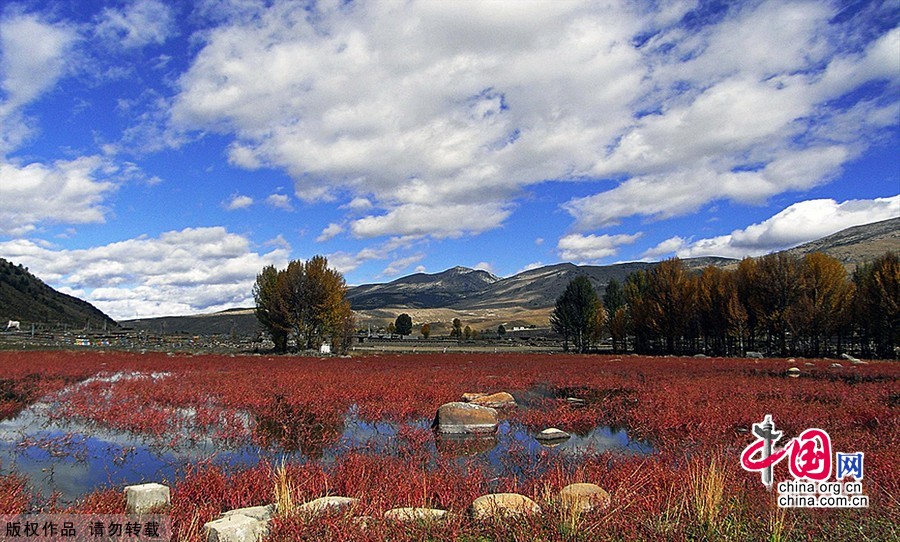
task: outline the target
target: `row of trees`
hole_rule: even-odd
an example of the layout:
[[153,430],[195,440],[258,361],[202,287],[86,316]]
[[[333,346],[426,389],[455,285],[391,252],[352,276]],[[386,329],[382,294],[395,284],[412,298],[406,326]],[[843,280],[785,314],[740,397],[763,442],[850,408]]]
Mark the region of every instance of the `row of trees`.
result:
[[586,278],[580,277],[572,281],[557,302],[551,321],[553,328],[563,336],[567,350],[570,340],[577,351],[587,351],[606,331],[616,351],[630,348],[639,353],[738,355],[757,350],[772,354],[821,356],[851,351],[867,356],[894,358],[900,339],[900,265],[896,254],[888,253],[869,264],[860,266],[849,276],[840,261],[819,252],[800,258],[782,253],[742,260],[734,271],[711,266],[692,274],[679,259],[667,260],[650,269],[630,274],[623,283],[611,280],[600,299]]
[[257,318],[271,335],[277,352],[287,352],[289,339],[294,339],[298,348],[319,350],[323,344],[330,344],[332,351],[342,353],[350,349],[355,331],[355,321],[349,303],[346,299],[347,286],[341,273],[328,267],[327,259],[322,256],[316,256],[305,262],[291,261],[286,269],[280,270],[268,265],[258,274],[253,289]]
[[[479,338],[484,332],[480,332],[467,325],[464,328],[460,319],[454,318],[451,324],[452,325],[449,337],[459,340],[470,340]],[[396,334],[404,336],[412,334],[413,330],[413,323],[411,317],[406,313],[400,313],[394,322],[388,325],[386,331],[391,334]],[[424,323],[420,328],[420,333],[424,339],[428,339],[431,334],[431,328],[429,323]],[[497,335],[501,337],[506,334],[505,326],[501,324],[497,329]]]

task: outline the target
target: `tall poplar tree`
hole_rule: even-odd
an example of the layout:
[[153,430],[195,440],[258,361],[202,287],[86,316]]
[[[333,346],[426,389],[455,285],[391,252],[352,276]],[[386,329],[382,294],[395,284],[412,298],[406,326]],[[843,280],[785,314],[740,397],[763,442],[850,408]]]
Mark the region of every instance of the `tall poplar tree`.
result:
[[551,315],[550,322],[553,330],[563,336],[564,342],[564,350],[568,351],[570,339],[577,352],[585,353],[599,338],[604,321],[605,315],[602,304],[589,280],[583,276],[578,276],[570,282],[561,296],[557,299],[554,310]]
[[326,257],[316,256],[305,262],[292,260],[285,270],[278,271],[272,266],[265,267],[258,276],[253,290],[259,322],[271,333],[277,352],[286,352],[288,336],[293,336],[301,348],[318,350],[325,342],[330,342],[333,351],[343,352],[349,349],[355,325],[351,308],[346,298],[347,288],[343,276],[336,270],[329,268]]

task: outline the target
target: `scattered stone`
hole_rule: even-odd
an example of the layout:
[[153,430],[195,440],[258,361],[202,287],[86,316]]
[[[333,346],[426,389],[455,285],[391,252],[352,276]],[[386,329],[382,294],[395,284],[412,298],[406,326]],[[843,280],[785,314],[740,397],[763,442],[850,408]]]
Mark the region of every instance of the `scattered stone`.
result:
[[492,394],[476,398],[470,401],[471,403],[492,408],[503,408],[517,406],[514,397],[510,394],[506,392],[499,392]]
[[472,502],[471,508],[472,516],[476,519],[499,519],[519,517],[535,514],[540,514],[541,510],[539,506],[532,500],[522,495],[514,493],[498,493],[480,496]]
[[700,359],[704,358],[708,358],[708,356],[704,354],[700,353],[693,355],[694,358],[700,358]]
[[804,365],[808,367],[814,367],[815,365],[815,364],[810,362],[806,362]]
[[205,542],[256,542],[265,537],[268,532],[267,522],[258,520],[241,514],[232,514],[204,524]]
[[437,429],[440,433],[459,434],[483,434],[496,432],[498,424],[498,415],[495,409],[475,404],[459,402],[452,402],[442,405],[437,412],[432,427]]
[[800,376],[801,372],[799,368],[795,367],[792,367],[788,369],[787,374],[788,376],[793,378],[797,378]]
[[569,439],[571,434],[556,428],[549,428],[543,430],[534,437],[541,443],[558,443]]
[[852,362],[850,363],[859,364],[867,364],[867,362],[861,360],[850,355],[846,353],[844,353],[841,357],[846,360]]
[[167,486],[156,483],[148,483],[146,484],[134,485],[125,487],[126,507],[127,513],[141,514],[146,513],[156,508],[168,505],[170,504],[170,490]]
[[232,515],[243,515],[261,521],[266,521],[270,520],[274,517],[277,508],[275,504],[266,505],[236,509],[224,512],[222,517],[226,517]]
[[567,397],[566,400],[570,405],[575,406],[584,406],[587,402],[583,399],[575,397]]
[[332,512],[336,512],[344,510],[358,503],[359,499],[339,496],[325,496],[313,500],[303,504],[298,507],[298,511],[303,514],[318,515]]
[[747,351],[746,353],[746,357],[748,358],[759,359],[763,359],[764,357],[762,353],[754,351]]
[[610,504],[610,494],[597,485],[590,483],[575,483],[562,488],[559,494],[559,497],[564,506],[575,511],[582,512],[587,512],[595,508],[602,509],[608,508]]
[[835,362],[830,365],[830,368],[835,369],[839,369],[844,367],[839,363]]
[[487,396],[487,393],[475,392],[462,393],[462,398],[464,402],[470,402],[481,397]]
[[440,521],[446,518],[447,512],[446,510],[427,508],[414,508],[407,507],[403,508],[396,508],[389,510],[384,513],[384,518],[389,521],[406,522],[418,522],[416,521],[427,522]]

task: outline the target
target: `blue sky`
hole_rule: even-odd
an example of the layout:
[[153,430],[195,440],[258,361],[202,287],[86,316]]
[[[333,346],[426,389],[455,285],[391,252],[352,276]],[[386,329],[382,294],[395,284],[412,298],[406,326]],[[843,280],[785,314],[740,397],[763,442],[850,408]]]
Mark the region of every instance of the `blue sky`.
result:
[[457,265],[484,268],[502,276],[562,261],[599,264],[670,257],[758,255],[811,240],[851,226],[900,216],[900,2],[559,2],[198,0],[194,2],[53,0],[5,2],[0,10],[0,256],[25,265],[51,285],[95,304],[116,319],[198,313],[249,305],[252,281],[261,267],[323,254],[354,284],[385,281],[418,271],[435,272]]

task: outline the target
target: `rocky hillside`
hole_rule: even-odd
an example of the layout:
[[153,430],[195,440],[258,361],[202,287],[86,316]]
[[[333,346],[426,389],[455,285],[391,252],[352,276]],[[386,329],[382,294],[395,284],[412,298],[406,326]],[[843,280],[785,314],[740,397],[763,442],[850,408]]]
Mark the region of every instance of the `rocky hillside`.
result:
[[5,329],[8,320],[20,321],[24,326],[32,323],[45,324],[67,324],[74,327],[90,327],[94,328],[117,327],[117,323],[97,308],[78,298],[59,292],[48,286],[21,266],[0,258],[0,329]]
[[364,285],[352,288],[347,296],[355,310],[363,310],[397,306],[412,308],[436,308],[447,307],[484,292],[488,287],[502,280],[488,272],[460,267],[453,268],[436,274],[417,273],[388,283]]
[[900,252],[900,217],[883,221],[859,226],[846,229],[831,235],[796,247],[785,251],[791,254],[800,256],[814,252],[822,252],[841,261],[850,271],[859,263],[871,261],[889,251]]
[[120,322],[123,327],[150,332],[156,334],[217,335],[229,336],[234,335],[242,337],[255,336],[263,330],[252,307],[241,309],[232,309],[211,314],[184,316],[175,316],[126,320]]
[[[475,295],[471,295],[449,306],[458,310],[499,309],[516,307],[528,309],[548,308],[553,306],[570,281],[578,276],[585,275],[601,294],[612,279],[623,282],[628,275],[634,271],[652,268],[657,262],[632,262],[605,266],[579,266],[569,263],[547,266],[523,272],[508,278],[501,279],[489,285],[482,291]],[[736,261],[728,258],[694,258],[683,261],[689,269],[701,269],[709,265],[724,266]]]

